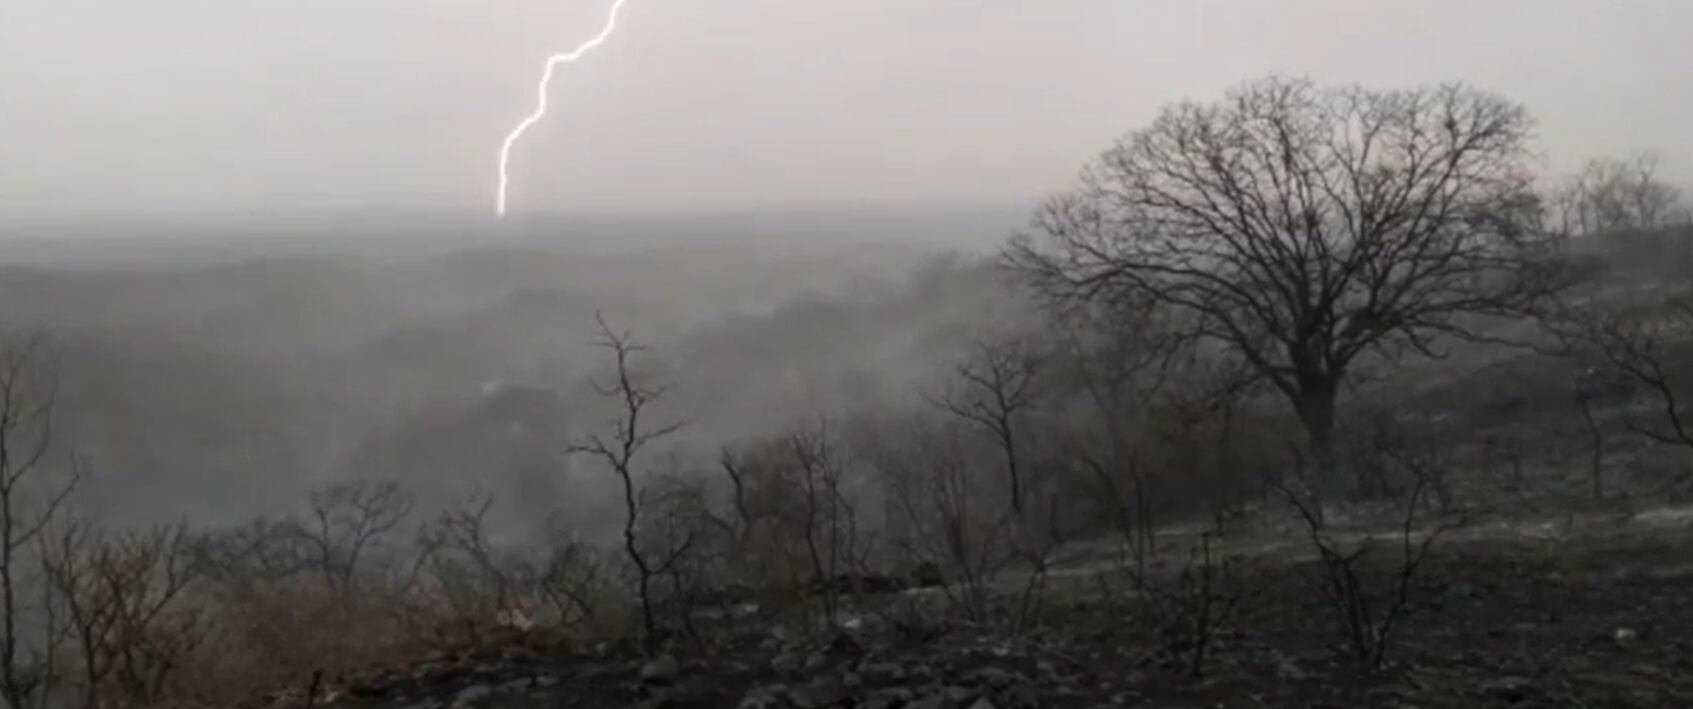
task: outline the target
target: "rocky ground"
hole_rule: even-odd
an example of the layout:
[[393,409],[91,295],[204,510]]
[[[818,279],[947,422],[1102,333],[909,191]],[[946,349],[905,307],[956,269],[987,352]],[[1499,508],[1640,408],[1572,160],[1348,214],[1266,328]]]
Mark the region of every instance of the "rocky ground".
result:
[[[878,599],[836,631],[803,633],[754,619],[715,625],[708,646],[683,645],[653,662],[614,648],[569,649],[520,643],[335,686],[315,707],[378,709],[472,707],[690,707],[1000,709],[1032,707],[1693,707],[1693,535],[1683,519],[1592,530],[1454,534],[1430,559],[1410,595],[1417,603],[1392,636],[1385,669],[1366,675],[1344,653],[1338,615],[1322,601],[1320,567],[1292,552],[1264,552],[1237,559],[1230,571],[1240,593],[1236,612],[1220,629],[1197,678],[1190,675],[1186,652],[1143,598],[1122,592],[1108,577],[1088,570],[1055,578],[1039,628],[1014,634],[1001,623],[949,622],[915,593]],[[1394,548],[1385,547],[1373,581],[1392,581]]]

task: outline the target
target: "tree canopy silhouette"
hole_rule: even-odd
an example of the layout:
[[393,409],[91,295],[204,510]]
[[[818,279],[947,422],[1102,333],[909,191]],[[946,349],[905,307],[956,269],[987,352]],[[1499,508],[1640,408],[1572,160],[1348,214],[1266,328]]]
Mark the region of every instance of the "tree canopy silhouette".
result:
[[1335,400],[1348,369],[1367,351],[1434,353],[1439,336],[1482,337],[1476,317],[1528,313],[1557,287],[1544,258],[1550,244],[1529,165],[1533,121],[1523,108],[1499,96],[1458,85],[1388,92],[1357,87],[1326,88],[1301,79],[1270,78],[1240,86],[1215,103],[1184,102],[1167,107],[1148,127],[1127,135],[1085,168],[1078,187],[1050,200],[1037,212],[1031,231],[1013,238],[1006,257],[1050,294],[1073,301],[1145,300],[1180,313],[1185,334],[1232,348],[1291,402],[1316,451],[1326,455],[1335,424]]

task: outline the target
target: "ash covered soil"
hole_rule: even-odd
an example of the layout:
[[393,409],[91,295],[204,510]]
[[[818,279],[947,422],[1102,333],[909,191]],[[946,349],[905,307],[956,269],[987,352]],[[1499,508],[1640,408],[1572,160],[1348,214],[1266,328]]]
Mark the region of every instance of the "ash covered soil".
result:
[[[1453,529],[1436,545],[1409,587],[1407,612],[1391,632],[1383,669],[1361,672],[1346,643],[1343,618],[1325,597],[1323,569],[1293,535],[1271,546],[1226,539],[1234,609],[1209,642],[1199,677],[1191,675],[1191,652],[1151,602],[1084,549],[1052,574],[1034,627],[1017,633],[1009,619],[1017,606],[1018,579],[1002,584],[990,618],[980,622],[957,621],[935,589],[849,599],[838,628],[754,615],[700,622],[701,640],[672,641],[655,661],[624,644],[551,642],[534,636],[425,664],[330,682],[312,706],[336,709],[594,707],[852,707],[932,709],[1008,709],[1041,707],[1693,707],[1693,530],[1685,513],[1660,513],[1621,522],[1594,519]],[[1369,555],[1361,579],[1389,593],[1400,570],[1398,538],[1388,535]],[[266,700],[271,707],[306,707],[302,692]],[[1173,577],[1181,554],[1157,561]]]

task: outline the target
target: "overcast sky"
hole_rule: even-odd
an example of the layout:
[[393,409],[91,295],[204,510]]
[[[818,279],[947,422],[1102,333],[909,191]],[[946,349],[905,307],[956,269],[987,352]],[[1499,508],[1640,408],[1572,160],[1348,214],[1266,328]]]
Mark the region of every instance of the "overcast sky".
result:
[[[1540,120],[1541,143],[1557,167],[1594,154],[1659,149],[1680,181],[1693,177],[1693,7],[1689,0],[1176,1],[1086,0],[631,0],[617,35],[553,84],[553,112],[529,134],[514,163],[513,210],[751,209],[874,206],[1000,206],[1027,202],[1067,185],[1082,162],[1171,100],[1213,97],[1239,81],[1278,72],[1388,87],[1457,79],[1504,93],[1528,105]],[[108,215],[145,212],[325,211],[360,208],[491,211],[500,137],[529,109],[544,54],[569,48],[599,29],[609,0],[0,0],[0,216]]]

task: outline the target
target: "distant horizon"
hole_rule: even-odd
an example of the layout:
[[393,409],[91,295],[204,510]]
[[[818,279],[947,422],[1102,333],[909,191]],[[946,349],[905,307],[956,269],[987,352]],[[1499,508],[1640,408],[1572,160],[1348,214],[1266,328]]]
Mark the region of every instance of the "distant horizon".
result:
[[625,246],[642,249],[717,243],[791,241],[793,246],[898,242],[943,250],[973,251],[997,246],[1026,224],[1032,208],[997,207],[745,210],[618,212],[562,212],[519,214],[502,219],[463,212],[352,211],[284,214],[193,214],[0,220],[0,266],[123,266],[183,259],[194,261],[328,254],[390,249],[396,245],[453,251],[489,247],[578,247],[593,252]]
[[452,208],[406,208],[381,206],[284,210],[178,210],[120,211],[80,214],[0,214],[0,229],[27,226],[131,225],[136,226],[183,223],[217,225],[246,223],[259,224],[318,223],[329,220],[358,220],[405,223],[414,221],[447,219],[455,222],[514,227],[539,222],[668,221],[682,219],[743,219],[843,217],[867,218],[896,217],[976,216],[994,214],[1032,214],[1042,199],[970,203],[827,205],[781,205],[764,208],[752,207],[696,208],[682,207],[571,209],[516,211],[504,217],[475,210]]

